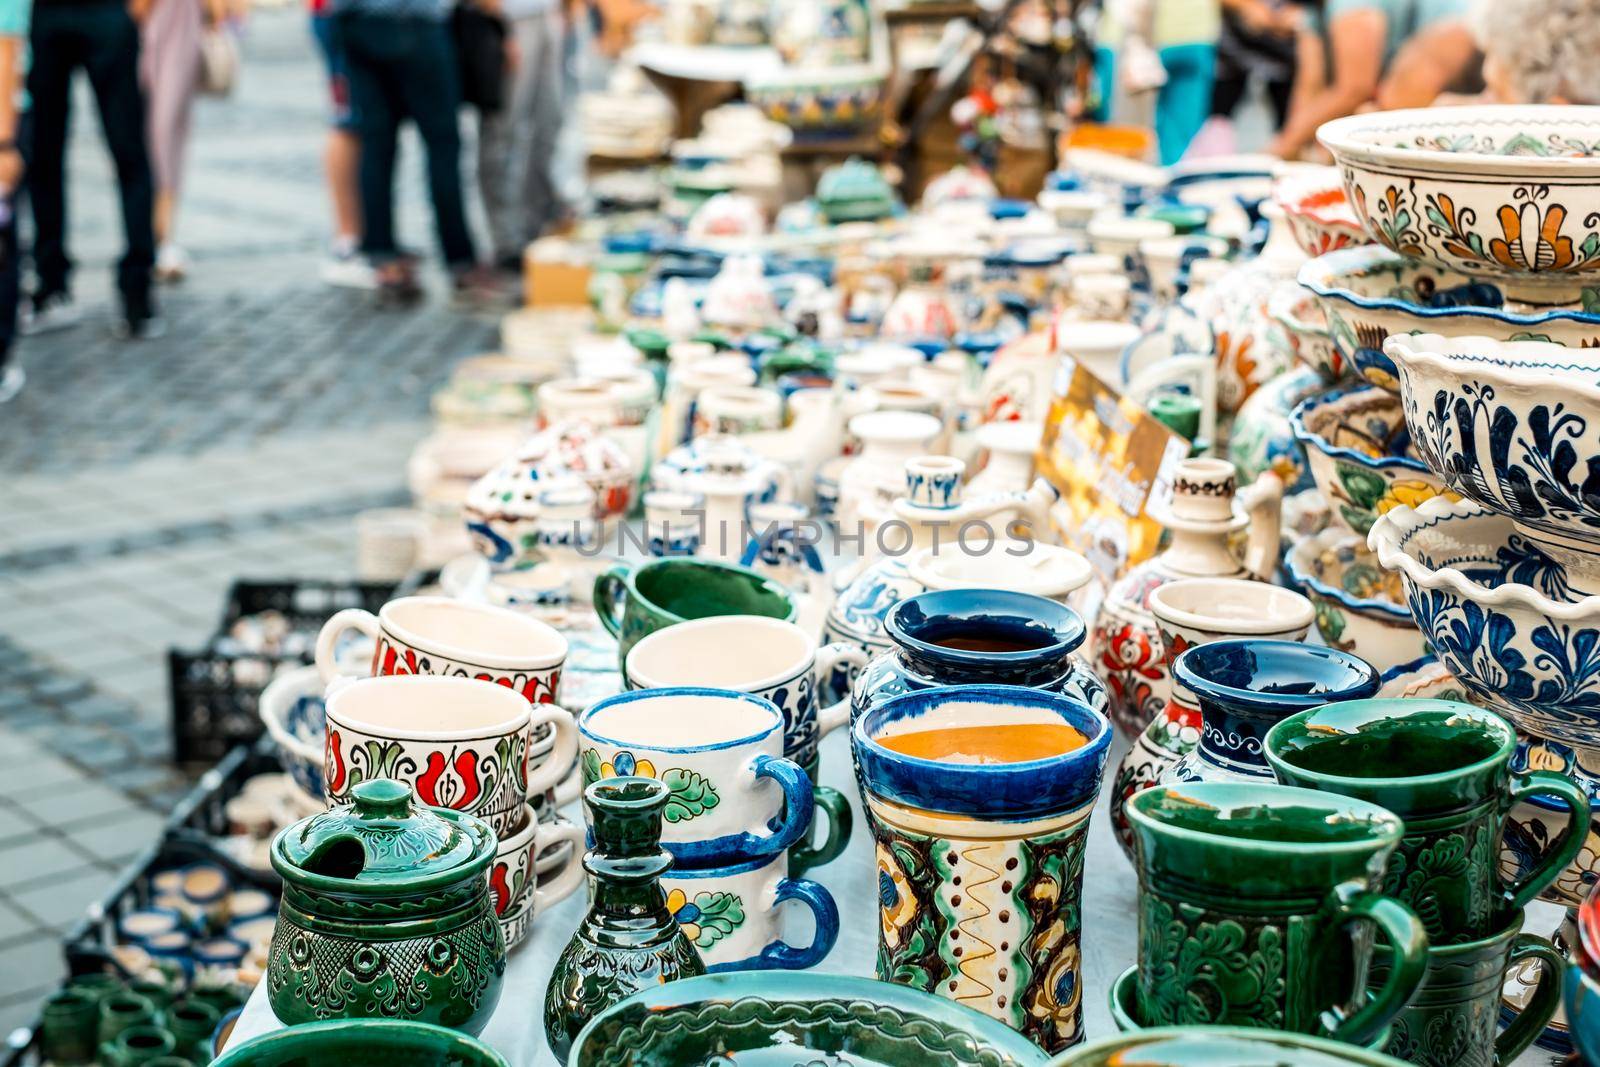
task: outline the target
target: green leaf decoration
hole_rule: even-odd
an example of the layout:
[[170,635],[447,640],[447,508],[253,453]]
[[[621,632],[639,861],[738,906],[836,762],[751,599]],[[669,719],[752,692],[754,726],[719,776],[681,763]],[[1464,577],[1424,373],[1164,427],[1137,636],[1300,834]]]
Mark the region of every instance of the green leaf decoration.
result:
[[1335,467],[1339,482],[1352,503],[1366,510],[1371,510],[1386,493],[1387,487],[1385,479],[1380,475],[1349,464],[1340,463]]
[[692,819],[717,806],[720,799],[713,785],[703,776],[683,768],[669,768],[661,776],[661,781],[669,787],[670,795],[663,814],[668,823],[677,823]]
[[589,748],[583,751],[581,757],[582,777],[585,787],[601,779],[601,760],[598,753],[595,749]]
[[703,949],[708,948],[729,935],[743,923],[745,915],[738,895],[726,892],[698,893],[693,900],[701,912],[698,919],[699,935],[695,941],[697,947]]
[[1363,535],[1367,534],[1375,521],[1375,515],[1369,510],[1359,508],[1346,504],[1339,504],[1340,513],[1353,530]]

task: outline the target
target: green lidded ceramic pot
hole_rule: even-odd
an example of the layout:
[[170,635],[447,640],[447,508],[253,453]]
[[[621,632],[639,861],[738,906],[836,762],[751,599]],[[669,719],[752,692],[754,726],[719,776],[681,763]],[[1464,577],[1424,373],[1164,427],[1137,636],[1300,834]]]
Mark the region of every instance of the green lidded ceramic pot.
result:
[[681,1067],[688,1064],[784,1065],[845,1063],[859,1067],[1039,1067],[1047,1055],[1021,1034],[993,1018],[934,994],[860,977],[805,972],[757,970],[689,978],[644,989],[608,1008],[580,1032],[566,1061],[569,1067]]
[[1199,1026],[1195,1027],[1167,1027],[1133,1031],[1087,1043],[1050,1061],[1047,1067],[1119,1067],[1136,1064],[1140,1067],[1404,1067],[1404,1063],[1389,1056],[1314,1036],[1243,1028]]
[[[1445,700],[1406,698],[1348,701],[1298,713],[1273,726],[1265,740],[1265,757],[1279,780],[1287,784],[1366,800],[1395,812],[1405,823],[1404,833],[1387,866],[1382,890],[1408,904],[1423,921],[1432,945],[1470,942],[1490,935],[1511,911],[1519,911],[1566,868],[1586,841],[1591,808],[1582,787],[1564,775],[1546,771],[1512,773],[1510,763],[1518,742],[1513,727],[1493,712],[1468,704]],[[1507,817],[1517,802],[1534,797],[1554,798],[1569,812],[1567,825],[1516,883],[1502,881],[1498,843]]]
[[476,1034],[486,1025],[500,997],[506,958],[505,942],[489,896],[486,872],[496,853],[496,838],[486,823],[467,814],[424,806],[406,783],[377,777],[355,786],[352,804],[314,815],[285,829],[273,840],[270,856],[285,885],[265,976],[271,1005],[278,1018],[288,1025],[334,1018],[381,1017],[437,1024]]
[[[1134,795],[1127,804],[1139,881],[1137,1022],[1142,1026],[1199,1025],[1253,1026],[1326,1036],[1356,1045],[1372,1042],[1406,1003],[1422,979],[1427,938],[1421,922],[1405,904],[1378,891],[1388,857],[1400,840],[1403,824],[1393,813],[1365,801],[1269,783],[1200,782],[1157,787]],[[1396,965],[1382,984],[1365,982],[1375,934],[1395,949]]]
[[393,1020],[362,1019],[318,1022],[270,1032],[231,1048],[213,1062],[212,1067],[509,1067],[505,1058],[477,1039],[437,1025]]

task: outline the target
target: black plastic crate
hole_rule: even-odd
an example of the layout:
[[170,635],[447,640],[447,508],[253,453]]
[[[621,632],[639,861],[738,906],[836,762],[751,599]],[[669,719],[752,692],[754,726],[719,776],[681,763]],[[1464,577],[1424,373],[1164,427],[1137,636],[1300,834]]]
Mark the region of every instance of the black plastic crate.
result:
[[237,620],[270,611],[282,614],[294,632],[312,638],[330,615],[347,608],[362,608],[375,613],[402,588],[392,583],[301,579],[272,581],[238,580],[232,586],[216,634],[202,651],[168,650],[168,665],[174,761],[184,766],[206,765],[219,760],[236,745],[258,739],[264,731],[257,710],[261,691],[281,666],[311,662],[309,651],[286,655],[236,651],[221,646],[222,640]]
[[64,937],[64,950],[68,972],[73,975],[108,969],[121,973],[110,950],[116,945],[118,923],[128,912],[148,906],[153,898],[153,877],[159,872],[200,863],[212,864],[225,870],[235,885],[255,887],[280,896],[282,883],[274,872],[257,870],[241,865],[212,842],[229,830],[224,807],[254,775],[281,770],[269,739],[251,745],[239,745],[215,767],[205,773],[191,792],[175,807],[161,836],[127,866],[109,890]]

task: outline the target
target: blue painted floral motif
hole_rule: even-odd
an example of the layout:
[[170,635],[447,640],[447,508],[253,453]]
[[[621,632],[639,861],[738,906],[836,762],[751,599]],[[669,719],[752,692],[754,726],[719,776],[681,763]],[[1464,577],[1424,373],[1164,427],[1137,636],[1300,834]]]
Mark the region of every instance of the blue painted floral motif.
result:
[[1560,403],[1531,405],[1524,414],[1512,406],[1498,402],[1494,385],[1467,381],[1455,392],[1439,388],[1428,403],[1424,398],[1407,397],[1407,419],[1421,431],[1415,443],[1423,458],[1462,494],[1491,509],[1536,526],[1562,531],[1576,525],[1590,528],[1600,540],[1600,437],[1591,432],[1586,419]]

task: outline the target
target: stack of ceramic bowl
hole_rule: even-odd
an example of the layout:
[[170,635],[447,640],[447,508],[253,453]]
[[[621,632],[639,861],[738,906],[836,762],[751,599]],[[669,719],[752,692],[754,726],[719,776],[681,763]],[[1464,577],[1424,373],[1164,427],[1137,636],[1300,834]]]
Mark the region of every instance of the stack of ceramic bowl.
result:
[[[1374,526],[1369,540],[1383,566],[1400,574],[1412,613],[1442,664],[1477,701],[1505,713],[1524,737],[1517,761],[1525,767],[1564,771],[1593,799],[1600,794],[1600,661],[1595,654],[1600,613],[1600,511],[1589,488],[1598,460],[1591,427],[1600,425],[1600,391],[1593,383],[1600,362],[1587,350],[1555,344],[1422,334],[1388,339],[1384,351],[1392,361],[1420,455],[1464,500],[1438,498],[1387,513]],[[1521,804],[1508,823],[1501,851],[1503,873],[1512,878],[1565,826],[1566,810],[1543,800]],[[1600,831],[1591,825],[1585,847],[1542,896],[1552,903],[1574,907],[1600,872]]]

